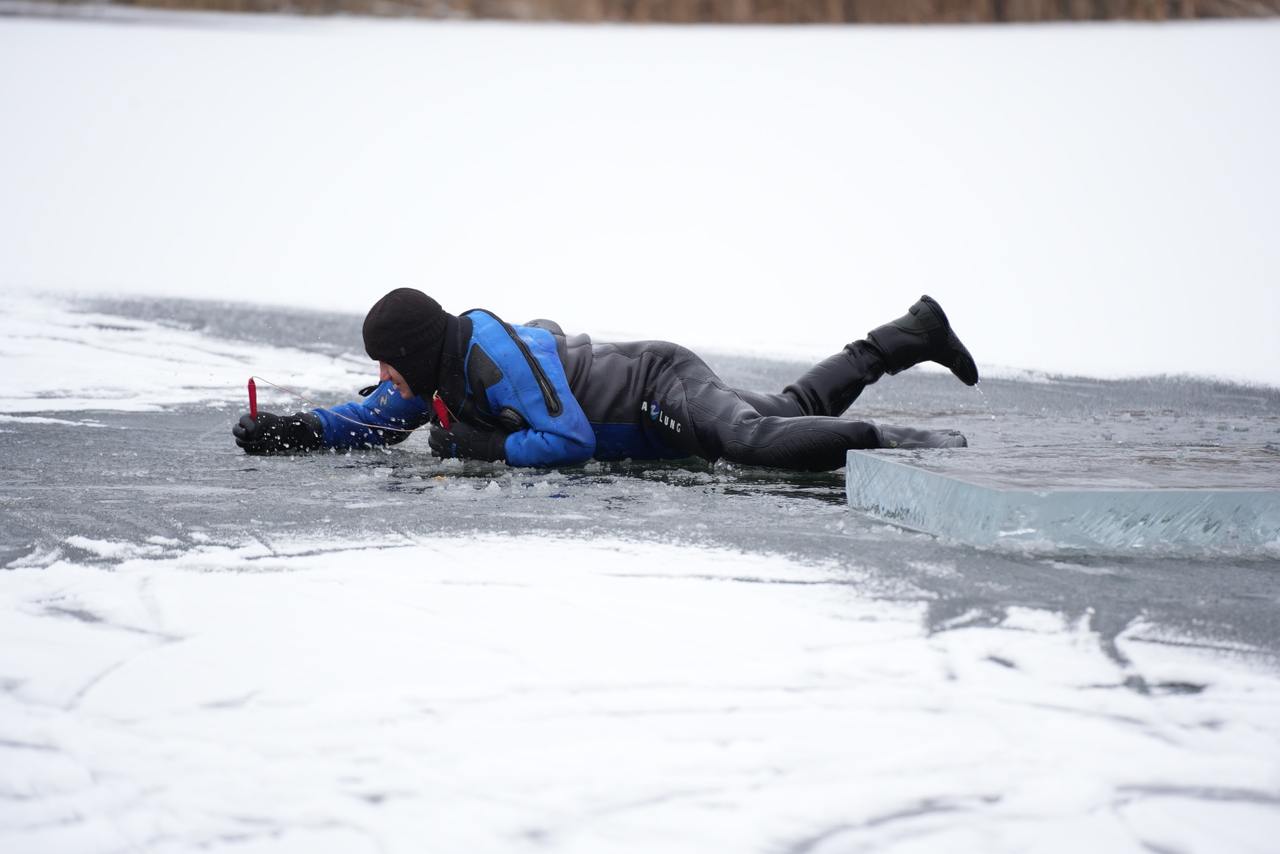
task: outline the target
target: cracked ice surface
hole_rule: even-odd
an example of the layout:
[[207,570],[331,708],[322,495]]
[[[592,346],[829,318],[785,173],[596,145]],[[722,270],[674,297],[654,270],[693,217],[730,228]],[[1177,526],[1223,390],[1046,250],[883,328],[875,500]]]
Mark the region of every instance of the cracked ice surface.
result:
[[1095,850],[1266,851],[1280,831],[1280,676],[1247,660],[1188,648],[1138,622],[1115,639],[1121,657],[1107,656],[1089,624],[1043,610],[1010,607],[1001,623],[928,632],[921,602],[874,601],[861,593],[846,567],[729,550],[572,538],[482,536],[434,538],[393,535],[363,542],[230,542],[184,545],[158,538],[142,551],[102,542],[66,544],[87,558],[11,567],[0,578],[0,844],[5,851],[533,851],[958,851]]

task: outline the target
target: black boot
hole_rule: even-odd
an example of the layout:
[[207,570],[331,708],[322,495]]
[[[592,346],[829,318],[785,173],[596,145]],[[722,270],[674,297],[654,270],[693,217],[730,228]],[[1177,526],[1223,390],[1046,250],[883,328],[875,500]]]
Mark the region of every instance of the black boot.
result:
[[967,441],[963,434],[954,430],[927,431],[906,427],[875,425],[875,429],[880,441],[879,447],[887,449],[948,448],[960,448],[967,447]]
[[933,361],[947,367],[966,385],[975,385],[979,378],[978,371],[970,353],[951,328],[946,316],[939,304],[926,294],[911,307],[905,316],[869,332],[867,338],[882,354],[886,372],[895,374],[923,361]]

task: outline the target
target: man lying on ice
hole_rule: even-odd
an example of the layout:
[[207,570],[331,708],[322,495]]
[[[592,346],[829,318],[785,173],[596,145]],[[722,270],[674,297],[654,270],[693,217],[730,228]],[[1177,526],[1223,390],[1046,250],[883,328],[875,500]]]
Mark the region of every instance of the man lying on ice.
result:
[[436,454],[529,466],[573,465],[592,459],[605,460],[698,457],[750,465],[818,471],[843,467],[848,449],[966,446],[966,439],[956,431],[930,432],[839,418],[868,384],[924,361],[940,362],[968,386],[978,382],[977,367],[936,301],[925,295],[902,317],[874,330],[818,364],[778,395],[731,389],[693,352],[668,342],[598,343],[584,335],[566,336],[556,323],[542,320],[514,327],[484,309],[453,316],[420,291],[400,287],[377,301],[364,320],[363,335],[367,355],[380,363],[380,381],[361,401],[284,417],[265,412],[243,416],[233,430],[237,444],[250,454],[379,446],[404,440],[410,430],[431,422],[429,445]]

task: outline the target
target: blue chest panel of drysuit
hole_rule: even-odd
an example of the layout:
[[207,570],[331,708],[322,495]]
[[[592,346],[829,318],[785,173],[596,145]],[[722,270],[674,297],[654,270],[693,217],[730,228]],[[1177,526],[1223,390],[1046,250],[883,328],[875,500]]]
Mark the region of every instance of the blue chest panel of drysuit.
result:
[[[595,433],[570,389],[552,335],[544,329],[506,325],[487,312],[477,310],[466,314],[472,321],[472,335],[467,344],[466,367],[478,348],[497,366],[500,378],[484,389],[472,389],[469,379],[465,390],[469,397],[483,396],[482,408],[495,415],[508,408],[518,414],[526,427],[509,435],[504,446],[508,463],[519,466],[575,464],[590,459],[595,450]],[[361,401],[313,411],[323,421],[325,446],[337,449],[374,446],[396,441],[404,432],[426,424],[432,415],[430,405],[420,397],[402,398],[388,380]]]
[[509,464],[520,466],[572,464],[589,460],[595,451],[595,435],[581,407],[571,391],[558,354],[554,336],[543,328],[506,325],[486,311],[467,312],[473,328],[464,368],[468,396],[477,396],[481,391],[471,386],[471,366],[478,347],[498,369],[500,376],[482,391],[489,413],[497,415],[507,408],[519,414],[527,428],[509,434],[505,444],[506,458]]

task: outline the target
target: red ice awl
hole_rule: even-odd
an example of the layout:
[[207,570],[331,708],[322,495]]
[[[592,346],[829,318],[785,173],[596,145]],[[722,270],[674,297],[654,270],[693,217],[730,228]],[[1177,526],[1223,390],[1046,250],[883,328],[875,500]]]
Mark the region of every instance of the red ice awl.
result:
[[249,405],[251,418],[256,420],[258,412],[257,407],[257,402],[256,385],[253,377],[249,378],[247,386],[248,390]]
[[434,394],[432,403],[441,427],[447,430],[450,429],[451,421],[448,409],[438,394]]

